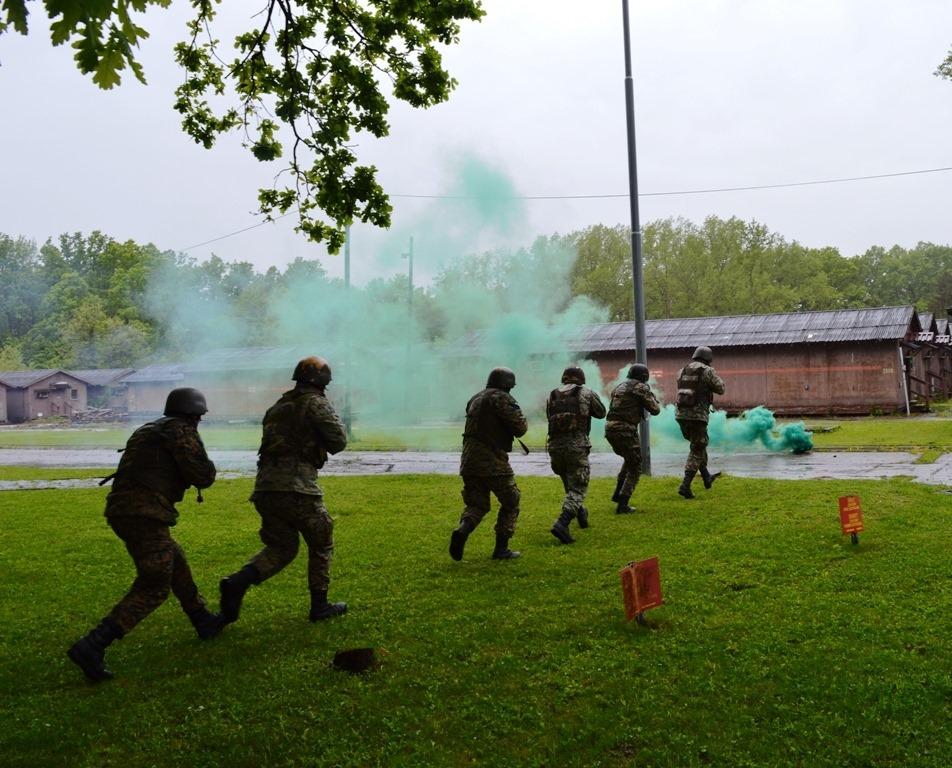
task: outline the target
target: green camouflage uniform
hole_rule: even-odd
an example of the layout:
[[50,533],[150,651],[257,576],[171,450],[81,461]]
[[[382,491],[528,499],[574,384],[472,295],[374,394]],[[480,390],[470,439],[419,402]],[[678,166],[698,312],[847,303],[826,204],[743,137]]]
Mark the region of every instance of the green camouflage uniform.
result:
[[[552,471],[559,476],[563,483],[564,491],[562,510],[568,521],[577,517],[584,504],[590,478],[589,456],[591,449],[589,435],[591,418],[605,418],[606,408],[597,394],[584,385],[571,383],[562,385],[550,393],[546,405],[546,415],[549,422],[547,445]],[[560,411],[557,401],[567,402],[574,413]],[[573,402],[577,395],[577,407]]]
[[605,430],[605,435],[614,452],[624,459],[620,475],[623,479],[619,492],[620,497],[630,498],[641,477],[642,463],[638,426],[644,418],[643,409],[654,415],[660,414],[660,404],[646,383],[633,379],[626,379],[612,390]]
[[676,418],[684,437],[690,444],[689,454],[685,466],[685,472],[695,472],[707,468],[708,458],[707,454],[708,436],[707,428],[712,400],[711,393],[724,394],[726,385],[711,366],[699,360],[694,360],[682,369],[677,376],[680,382],[685,376],[696,382],[695,403],[689,406],[676,405]]
[[111,611],[110,617],[126,634],[166,600],[171,590],[187,614],[202,609],[205,604],[194,581],[183,550],[170,534],[169,527],[177,523],[178,513],[174,505],[182,499],[187,487],[207,488],[215,481],[216,469],[208,457],[194,421],[179,417],[163,417],[136,430],[127,442],[106,503],[105,516],[111,528],[124,543],[135,564],[137,575],[130,590]]
[[511,537],[514,533],[519,511],[520,495],[508,457],[514,438],[523,436],[527,430],[527,422],[516,400],[505,389],[487,388],[472,397],[466,407],[466,423],[464,431],[460,470],[464,485],[462,495],[465,507],[460,520],[469,520],[475,528],[490,510],[490,493],[494,493],[500,504],[495,528],[496,534]]
[[327,592],[329,584],[329,573],[333,550],[333,522],[324,504],[322,489],[317,485],[318,471],[326,461],[328,454],[336,454],[346,447],[346,428],[319,386],[303,383],[285,394],[265,413],[255,486],[251,499],[261,517],[260,537],[265,546],[248,562],[257,572],[259,583],[279,572],[297,556],[300,533],[308,548],[308,584],[312,592]]

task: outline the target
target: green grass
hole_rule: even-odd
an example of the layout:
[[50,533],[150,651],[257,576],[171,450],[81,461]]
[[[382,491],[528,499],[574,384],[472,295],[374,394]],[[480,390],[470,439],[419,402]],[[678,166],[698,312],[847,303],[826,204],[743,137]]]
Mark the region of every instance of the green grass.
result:
[[53,480],[91,478],[103,478],[114,471],[114,469],[96,468],[70,468],[19,466],[0,466],[0,480]]
[[[871,417],[856,419],[832,420],[805,420],[806,429],[815,429],[813,439],[817,450],[905,450],[914,451],[932,449],[942,452],[952,451],[952,420],[930,417]],[[834,427],[831,431],[820,431]]]
[[[611,480],[593,480],[589,500],[593,525],[570,547],[558,545],[548,531],[560,504],[560,484],[555,478],[520,478],[524,505],[515,544],[524,556],[515,562],[490,561],[492,518],[471,536],[463,563],[452,562],[445,551],[460,510],[458,477],[325,478],[322,482],[336,523],[331,598],[349,601],[347,616],[313,625],[306,620],[305,556],[248,595],[240,621],[210,643],[200,643],[172,599],[107,653],[116,680],[91,687],[64,655],[65,648],[103,616],[132,580],[131,562],[101,517],[103,490],[0,492],[2,528],[0,753],[3,766],[657,766],[792,766],[946,768],[952,761],[952,697],[951,497],[940,489],[901,480],[856,482],[723,479],[693,503],[675,496],[675,479],[645,478],[635,499],[647,512],[616,517],[610,504]],[[176,530],[200,586],[213,599],[218,578],[242,565],[259,546],[247,479],[213,485],[200,507],[190,492]],[[624,622],[617,571],[625,562],[658,554],[666,605],[649,613],[650,629]],[[328,667],[335,649],[373,645],[384,661],[377,672],[355,677]],[[867,523],[857,547],[839,532],[837,496],[859,494]]]

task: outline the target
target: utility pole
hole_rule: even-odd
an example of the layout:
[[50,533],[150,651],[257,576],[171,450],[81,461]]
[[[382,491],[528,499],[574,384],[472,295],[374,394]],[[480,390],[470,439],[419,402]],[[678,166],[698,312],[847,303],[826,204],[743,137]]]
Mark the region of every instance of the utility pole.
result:
[[408,313],[412,316],[413,293],[414,289],[413,280],[414,241],[412,236],[409,237],[409,248],[407,252],[401,255],[402,257],[408,259]]
[[[345,383],[343,418],[348,438],[352,438],[351,389],[350,353],[349,332],[349,321],[345,326],[345,358],[344,362],[345,378]],[[350,292],[350,258],[351,232],[349,224],[345,231],[344,258],[344,283],[348,313],[351,307]]]
[[[640,223],[635,142],[634,103],[628,0],[623,0],[626,110],[630,206],[631,226],[631,243],[633,286],[633,299],[636,342],[636,362],[647,364],[646,345],[642,245],[642,235]],[[648,418],[644,418],[640,426],[640,441],[643,460],[642,473],[651,476],[649,429]]]

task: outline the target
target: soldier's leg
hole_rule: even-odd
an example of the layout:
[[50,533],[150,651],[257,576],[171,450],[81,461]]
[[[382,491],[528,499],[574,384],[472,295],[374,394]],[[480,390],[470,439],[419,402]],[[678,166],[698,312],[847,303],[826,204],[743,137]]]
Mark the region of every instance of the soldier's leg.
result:
[[109,618],[126,634],[164,602],[170,594],[175,553],[175,547],[167,526],[155,520],[142,518],[113,518],[110,522],[111,527],[124,542],[136,568],[136,578],[127,594],[117,603],[109,614]]
[[624,466],[626,473],[619,490],[616,510],[616,514],[626,514],[634,512],[635,508],[628,504],[640,479],[642,468],[642,456],[639,442],[636,436],[629,440],[625,447],[625,459]]
[[346,612],[346,603],[341,602],[331,603],[327,601],[330,567],[334,549],[333,536],[333,521],[324,505],[323,498],[318,496],[303,497],[299,501],[301,516],[299,527],[308,549],[308,583],[311,600],[309,619],[315,621],[326,619]]
[[[623,464],[616,478],[616,485],[612,497],[612,501],[618,503],[621,497],[624,485],[631,470],[628,458],[632,441],[630,433],[619,429],[606,430],[605,436],[615,454],[623,458]],[[638,469],[640,473],[640,464]]]
[[710,489],[716,480],[721,476],[720,472],[714,473],[710,473],[707,466],[708,460],[707,447],[709,443],[709,439],[706,422],[703,425],[703,447],[699,449],[700,459],[699,473],[702,479],[705,489]]
[[219,634],[225,623],[220,615],[209,612],[194,580],[184,552],[180,545],[173,538],[172,542],[173,552],[173,562],[171,578],[171,589],[196,631],[200,639],[207,640]]
[[554,473],[560,477],[563,487],[563,499],[560,510],[560,514],[549,531],[561,542],[567,544],[574,543],[574,538],[570,535],[569,527],[571,520],[576,517],[577,511],[570,498],[572,484],[570,476],[572,468],[567,456],[564,452],[550,449],[550,465]]
[[285,518],[293,504],[295,494],[279,492],[255,493],[253,500],[261,519],[259,537],[265,545],[249,562],[238,571],[222,579],[219,583],[221,614],[227,623],[237,621],[244,596],[250,586],[259,584],[282,570],[296,557],[299,547],[299,534],[297,528]]
[[462,559],[466,541],[471,533],[488,513],[490,509],[490,489],[488,477],[469,475],[462,475],[463,484],[462,495],[464,503],[464,510],[461,517],[459,526],[452,532],[449,550],[452,559],[458,561]]
[[499,501],[500,507],[495,527],[496,539],[492,558],[497,559],[513,559],[519,557],[520,553],[509,549],[508,543],[514,534],[519,513],[520,493],[513,476],[496,476],[491,478],[491,489]]
[[690,447],[684,471],[684,477],[678,489],[679,496],[693,500],[694,496],[690,486],[694,476],[700,468],[706,461],[707,432],[705,423],[697,420],[678,420],[684,438],[689,441]]

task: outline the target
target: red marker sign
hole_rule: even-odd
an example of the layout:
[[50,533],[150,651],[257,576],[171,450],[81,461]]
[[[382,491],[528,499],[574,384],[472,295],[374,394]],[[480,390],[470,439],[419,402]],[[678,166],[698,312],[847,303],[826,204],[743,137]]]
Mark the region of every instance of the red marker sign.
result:
[[657,557],[653,557],[646,560],[630,563],[619,572],[621,580],[626,616],[629,621],[636,617],[640,623],[643,619],[642,615],[645,610],[663,605],[663,601],[660,580],[659,562]]
[[845,496],[839,498],[839,506],[841,526],[844,535],[850,535],[851,539],[854,544],[858,543],[858,533],[864,530],[862,512],[860,504],[860,500],[858,496]]

